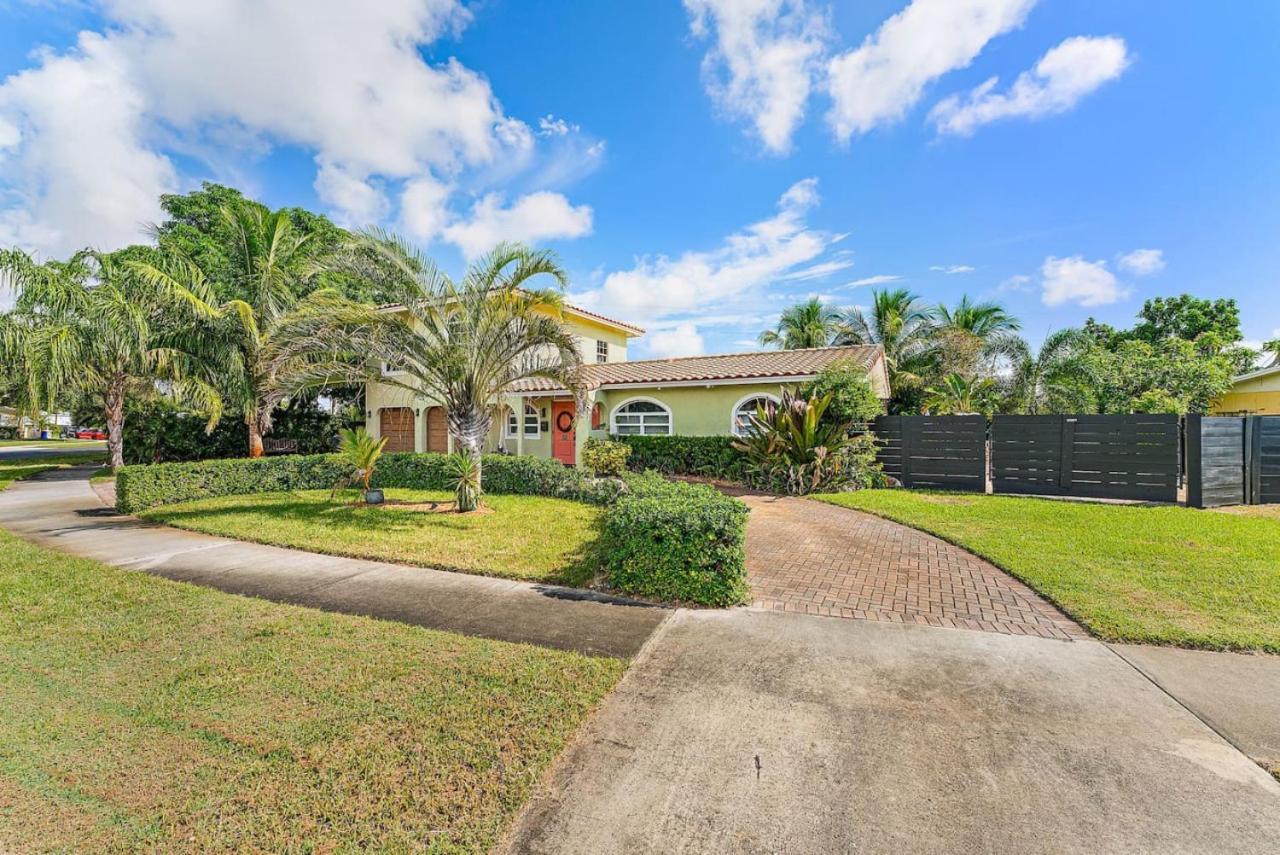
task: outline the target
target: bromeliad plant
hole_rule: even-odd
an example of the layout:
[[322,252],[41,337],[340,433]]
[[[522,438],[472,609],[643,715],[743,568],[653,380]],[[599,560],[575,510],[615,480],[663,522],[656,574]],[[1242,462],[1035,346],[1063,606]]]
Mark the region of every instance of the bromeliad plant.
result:
[[364,490],[363,494],[366,504],[380,504],[382,500],[382,491],[371,489],[371,479],[377,464],[387,442],[387,438],[375,439],[363,427],[354,430],[344,429],[340,431],[341,442],[340,453],[351,468],[350,473],[335,484],[330,499],[334,497],[339,490],[345,489],[357,482],[362,482]]
[[825,417],[832,398],[830,393],[806,399],[787,389],[779,404],[770,403],[759,406],[747,434],[734,442],[734,447],[747,456],[752,477],[759,486],[792,495],[869,486],[875,476],[874,445],[869,436],[850,436],[851,423]]

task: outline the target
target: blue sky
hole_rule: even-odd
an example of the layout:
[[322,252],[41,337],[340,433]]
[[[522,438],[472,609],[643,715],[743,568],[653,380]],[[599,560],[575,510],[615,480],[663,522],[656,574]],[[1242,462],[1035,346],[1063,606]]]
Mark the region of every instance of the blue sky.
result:
[[572,276],[574,301],[649,328],[635,356],[745,350],[785,305],[814,294],[842,305],[865,304],[876,284],[909,287],[930,301],[954,302],[963,294],[1004,301],[1032,339],[1090,316],[1127,325],[1146,297],[1183,293],[1238,299],[1250,341],[1280,336],[1280,5],[1264,0],[1151,4],[1055,0],[932,0],[826,3],[791,0],[697,0],[633,3],[395,0],[373,5],[315,0],[304,14],[285,0],[211,2],[0,0],[0,242],[58,256],[82,245],[113,247],[139,239],[139,225],[158,218],[155,196],[212,180],[230,183],[274,206],[302,204],[354,227],[374,222],[406,233],[455,271],[497,239],[523,239],[555,249]]

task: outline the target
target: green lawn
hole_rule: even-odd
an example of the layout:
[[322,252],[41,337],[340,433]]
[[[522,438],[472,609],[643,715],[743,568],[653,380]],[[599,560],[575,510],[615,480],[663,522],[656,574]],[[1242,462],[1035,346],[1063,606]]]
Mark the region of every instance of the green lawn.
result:
[[817,497],[824,501],[877,514],[934,534],[982,556],[1033,587],[1103,639],[1221,649],[1258,649],[1280,654],[1280,518],[1222,513],[1174,507],[1146,507],[1001,496],[949,494],[902,490],[869,490]]
[[624,670],[623,662],[463,636],[228,595],[53,553],[0,532],[0,851],[118,852],[484,852],[494,844],[552,759]]
[[[144,517],[186,529],[329,554],[389,561],[506,578],[580,585],[589,579],[593,571],[592,548],[599,531],[600,509],[579,502],[535,496],[485,495],[483,502],[492,512],[462,515],[412,512],[394,507],[352,506],[351,495],[331,501],[327,490],[213,498],[145,511]],[[387,499],[419,502],[452,500],[449,493],[387,489]]]
[[16,480],[21,480],[51,469],[67,466],[102,462],[104,458],[103,454],[82,453],[84,454],[53,455],[38,457],[0,460],[0,491]]

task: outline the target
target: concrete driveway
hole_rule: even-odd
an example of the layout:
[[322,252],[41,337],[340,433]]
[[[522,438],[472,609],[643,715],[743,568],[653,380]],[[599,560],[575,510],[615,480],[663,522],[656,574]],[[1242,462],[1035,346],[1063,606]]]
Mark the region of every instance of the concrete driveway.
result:
[[1280,785],[1103,644],[737,609],[731,612],[679,612],[658,632],[531,802],[506,843],[508,852],[563,853],[683,852],[838,853],[859,851],[1274,852],[1280,843]]

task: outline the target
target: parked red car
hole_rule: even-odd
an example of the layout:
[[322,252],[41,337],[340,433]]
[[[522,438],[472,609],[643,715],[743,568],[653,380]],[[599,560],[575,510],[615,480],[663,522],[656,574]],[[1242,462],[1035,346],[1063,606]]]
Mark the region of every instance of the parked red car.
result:
[[83,428],[75,432],[76,439],[103,440],[107,439],[107,434],[101,430],[88,428]]

